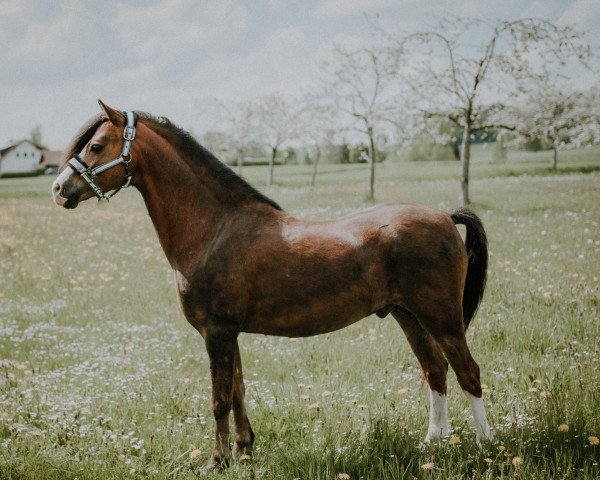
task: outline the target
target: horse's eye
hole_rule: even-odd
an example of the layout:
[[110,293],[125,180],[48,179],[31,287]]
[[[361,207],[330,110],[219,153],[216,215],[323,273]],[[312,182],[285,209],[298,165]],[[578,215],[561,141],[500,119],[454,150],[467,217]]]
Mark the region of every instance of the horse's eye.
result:
[[99,144],[93,144],[92,146],[91,144],[90,151],[93,152],[97,153],[100,152],[103,148],[103,146]]

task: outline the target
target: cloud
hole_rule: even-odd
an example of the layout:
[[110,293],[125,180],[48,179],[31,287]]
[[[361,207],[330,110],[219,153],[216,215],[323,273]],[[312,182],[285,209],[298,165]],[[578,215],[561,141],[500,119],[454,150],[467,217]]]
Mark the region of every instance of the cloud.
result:
[[[249,13],[243,5],[232,0],[216,2],[204,2],[200,4],[192,0],[162,0],[156,3],[140,7],[126,4],[119,4],[114,20],[123,43],[134,51],[139,58],[150,59],[163,59],[171,57],[179,57],[201,48],[210,47],[219,48],[235,41],[248,29],[250,20]],[[198,59],[189,58],[190,63]]]
[[389,7],[398,6],[398,0],[323,0],[321,4],[315,9],[314,14],[317,16],[329,17],[338,16],[344,16],[359,15],[370,12],[378,11]]

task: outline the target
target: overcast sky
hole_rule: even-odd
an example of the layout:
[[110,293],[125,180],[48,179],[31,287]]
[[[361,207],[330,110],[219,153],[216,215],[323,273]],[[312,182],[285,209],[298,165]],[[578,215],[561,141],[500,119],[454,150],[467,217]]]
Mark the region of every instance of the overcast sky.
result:
[[200,131],[207,127],[207,120],[201,115],[202,99],[213,96],[226,100],[247,100],[275,91],[290,95],[305,90],[319,77],[319,66],[331,42],[354,45],[368,42],[374,31],[365,16],[378,14],[385,23],[408,32],[434,26],[442,15],[475,16],[490,20],[537,16],[563,24],[572,24],[588,33],[593,44],[600,45],[600,0],[394,0],[237,0],[204,1],[200,0],[104,1],[64,0],[0,0],[0,147],[12,140],[27,137],[34,126],[41,125],[44,143],[52,148],[62,148],[86,120],[98,111],[97,97],[118,109],[136,109],[166,116],[183,127]]

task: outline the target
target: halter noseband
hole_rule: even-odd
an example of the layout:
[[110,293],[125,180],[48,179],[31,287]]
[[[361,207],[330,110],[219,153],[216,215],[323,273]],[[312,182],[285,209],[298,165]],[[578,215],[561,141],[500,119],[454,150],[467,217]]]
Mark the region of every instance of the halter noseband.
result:
[[[123,135],[124,141],[122,152],[120,156],[104,164],[93,168],[86,163],[80,156],[76,154],[68,161],[67,165],[85,181],[95,194],[99,201],[104,200],[108,200],[123,188],[129,187],[131,183],[132,175],[128,165],[131,161],[131,145],[136,133],[137,115],[131,111],[126,111],[125,115],[127,123],[125,127]],[[115,190],[107,194],[98,186],[95,180],[99,174],[122,163],[126,171],[124,184]]]

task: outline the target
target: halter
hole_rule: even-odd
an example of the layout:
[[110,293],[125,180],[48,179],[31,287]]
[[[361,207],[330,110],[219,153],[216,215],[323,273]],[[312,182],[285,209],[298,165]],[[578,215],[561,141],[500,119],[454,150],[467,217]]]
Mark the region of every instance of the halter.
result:
[[[93,168],[86,163],[79,155],[75,155],[69,160],[67,165],[85,181],[95,194],[99,201],[104,200],[108,200],[122,189],[129,187],[131,183],[132,175],[129,166],[132,157],[130,152],[132,142],[136,134],[137,115],[131,111],[124,112],[127,123],[125,127],[123,135],[124,141],[122,152],[120,156],[104,164]],[[95,181],[99,174],[116,166],[123,163],[125,170],[125,179],[124,184],[113,191],[107,194],[99,187]]]

